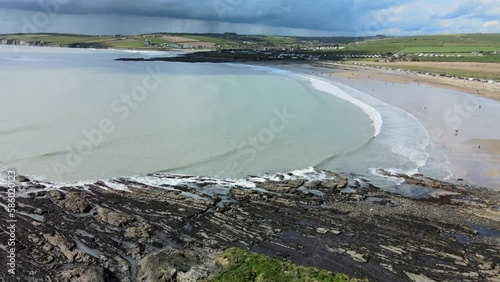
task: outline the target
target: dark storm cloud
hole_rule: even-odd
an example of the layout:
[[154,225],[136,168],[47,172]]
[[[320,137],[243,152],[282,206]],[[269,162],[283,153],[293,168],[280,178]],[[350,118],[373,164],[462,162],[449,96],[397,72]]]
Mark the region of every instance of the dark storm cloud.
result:
[[227,32],[293,35],[327,36],[332,35],[355,35],[360,36],[380,34],[393,35],[462,32],[500,32],[500,7],[497,0],[320,0],[0,0],[0,33],[25,32],[27,26],[35,24],[37,32],[66,32],[100,34],[124,33],[171,32]]
[[[410,2],[410,0],[384,0],[380,1],[366,0],[342,0],[338,1],[326,0],[311,0],[307,1],[289,0],[254,0],[250,1],[236,0],[193,0],[189,1],[185,0],[77,0],[0,0],[0,8],[30,11],[42,11],[52,9],[55,13],[74,15],[87,15],[96,14],[132,16],[161,17],[250,24],[261,24],[273,26],[335,31],[335,30],[350,31],[358,30],[369,21],[371,12]],[[52,5],[55,3],[61,3],[61,5]]]

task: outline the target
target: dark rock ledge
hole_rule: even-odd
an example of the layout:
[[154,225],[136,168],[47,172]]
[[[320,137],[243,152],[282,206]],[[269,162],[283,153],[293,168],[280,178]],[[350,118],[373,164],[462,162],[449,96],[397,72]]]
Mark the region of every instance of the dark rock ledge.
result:
[[[395,193],[384,192],[358,176],[337,174],[322,170],[323,178],[315,181],[291,174],[279,175],[275,178],[252,178],[260,189],[244,188],[233,183],[202,179],[173,186],[167,184],[156,186],[127,179],[116,179],[109,182],[98,182],[76,187],[61,187],[24,178],[19,183],[17,203],[17,276],[11,277],[3,270],[6,266],[6,250],[0,247],[0,280],[11,281],[198,281],[211,277],[218,271],[217,256],[228,247],[235,246],[307,266],[314,266],[360,278],[367,278],[371,281],[500,281],[500,227],[499,192],[429,179],[422,176],[386,175],[405,179],[402,190],[409,187],[414,191],[420,189],[427,192],[414,199]],[[147,177],[163,180],[184,177],[154,174]],[[6,187],[0,187],[0,203],[6,206]],[[129,191],[111,190],[111,184],[127,187]],[[4,246],[8,238],[7,232],[1,232],[0,241]],[[7,212],[1,212],[2,222],[7,222]]]

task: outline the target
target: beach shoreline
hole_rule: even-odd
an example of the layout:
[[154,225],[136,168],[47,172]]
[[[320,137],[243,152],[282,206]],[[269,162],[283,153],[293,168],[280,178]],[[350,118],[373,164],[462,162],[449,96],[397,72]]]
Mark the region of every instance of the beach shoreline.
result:
[[[445,150],[454,179],[466,180],[476,185],[480,185],[495,190],[500,190],[500,160],[499,147],[500,133],[493,128],[500,120],[498,113],[500,109],[500,92],[494,92],[495,85],[486,85],[473,81],[466,81],[467,85],[454,85],[449,82],[457,82],[452,78],[430,77],[404,72],[397,72],[372,68],[334,64],[333,66],[315,65],[302,68],[306,72],[344,84],[361,91],[384,102],[388,103],[406,111],[415,117],[424,127],[431,137],[434,147],[430,148],[431,154],[437,150]],[[470,89],[483,86],[478,94]],[[489,92],[484,90],[488,86]]]
[[[429,147],[430,153],[439,150],[446,151],[449,158],[445,161],[454,174],[450,179],[465,179],[476,185],[480,185],[494,189],[500,189],[500,167],[497,140],[500,140],[500,133],[495,128],[500,110],[500,103],[496,100],[486,99],[482,96],[494,97],[498,96],[498,92],[488,92],[481,90],[479,95],[470,95],[478,92],[466,91],[479,82],[473,81],[463,81],[470,86],[455,86],[445,83],[439,83],[435,81],[462,80],[438,77],[429,77],[407,72],[399,72],[374,68],[341,64],[336,63],[326,64],[313,63],[309,64],[288,62],[284,63],[259,62],[252,64],[245,63],[241,65],[254,65],[291,70],[295,73],[310,75],[345,85],[398,108],[413,116],[425,129],[436,145],[435,147]],[[495,87],[495,85],[482,84],[482,86]],[[381,167],[373,165],[375,169]],[[369,166],[361,169],[370,169]],[[415,142],[426,141],[422,139]],[[416,163],[420,165],[420,159]]]
[[387,82],[391,82],[403,84],[416,83],[420,83],[429,85],[440,88],[449,89],[496,100],[500,100],[500,85],[494,83],[490,84],[477,80],[466,80],[430,74],[427,75],[407,70],[395,70],[380,66],[376,67],[365,65],[358,65],[339,63],[321,63],[314,65],[323,68],[330,68],[338,70],[335,75],[345,78],[362,79],[373,78],[383,80]]

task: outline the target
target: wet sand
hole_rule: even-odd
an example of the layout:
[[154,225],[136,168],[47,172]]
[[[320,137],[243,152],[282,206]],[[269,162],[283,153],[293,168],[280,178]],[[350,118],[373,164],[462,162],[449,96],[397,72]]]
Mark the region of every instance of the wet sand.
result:
[[500,161],[500,139],[472,139],[467,142],[473,145],[477,144],[481,144],[481,147],[479,151],[481,156],[482,154],[486,160],[490,159],[491,165],[486,167],[485,176],[495,179],[500,179],[500,168],[497,166],[495,166],[495,162],[497,165]]
[[351,79],[365,79],[374,78],[390,82],[406,84],[409,83],[418,83],[430,85],[441,88],[450,89],[462,92],[481,96],[482,97],[500,100],[500,86],[496,84],[490,84],[482,82],[456,79],[436,76],[436,77],[419,74],[410,74],[406,72],[380,69],[376,69],[368,67],[339,64],[322,64],[317,66],[329,68],[336,68],[335,75],[341,77]]
[[[385,102],[401,108],[416,117],[426,129],[434,142],[427,149],[431,156],[437,152],[444,151],[447,158],[442,162],[449,167],[453,174],[450,180],[464,179],[472,184],[484,186],[491,189],[500,190],[500,131],[498,126],[500,122],[500,101],[483,97],[483,95],[500,99],[500,92],[480,90],[481,95],[471,95],[472,91],[468,92],[460,85],[453,85],[439,81],[430,83],[431,76],[425,84],[420,76],[406,73],[389,74],[383,70],[354,68],[350,67],[339,69],[320,67],[316,65],[297,67],[302,71],[337,81],[373,96]],[[484,83],[483,87],[492,86]],[[447,79],[438,78],[443,81]]]
[[[345,71],[333,76],[346,84],[405,110],[415,116],[427,130],[436,145],[434,148],[428,148],[431,152],[442,148],[446,151],[454,179],[465,179],[475,184],[482,185],[500,191],[500,131],[497,126],[500,122],[500,102],[464,92],[462,85],[449,85],[444,81],[453,79],[435,78],[430,77],[426,79],[440,84],[419,82],[422,78],[418,75],[399,75],[398,80],[393,76],[382,74],[368,78],[372,72],[358,71],[358,78],[345,79]],[[489,92],[488,96],[500,96],[500,92]],[[480,93],[486,93],[485,89],[480,89]]]

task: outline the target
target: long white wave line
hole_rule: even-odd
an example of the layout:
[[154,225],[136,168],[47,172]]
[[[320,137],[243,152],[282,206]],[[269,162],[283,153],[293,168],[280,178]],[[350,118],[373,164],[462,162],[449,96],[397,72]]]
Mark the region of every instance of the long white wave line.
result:
[[351,96],[339,88],[332,84],[328,82],[313,76],[303,75],[298,75],[308,80],[309,80],[314,88],[320,91],[328,93],[353,104],[363,110],[370,118],[372,120],[375,131],[374,136],[378,136],[382,130],[383,120],[381,114],[374,108],[367,104]]

